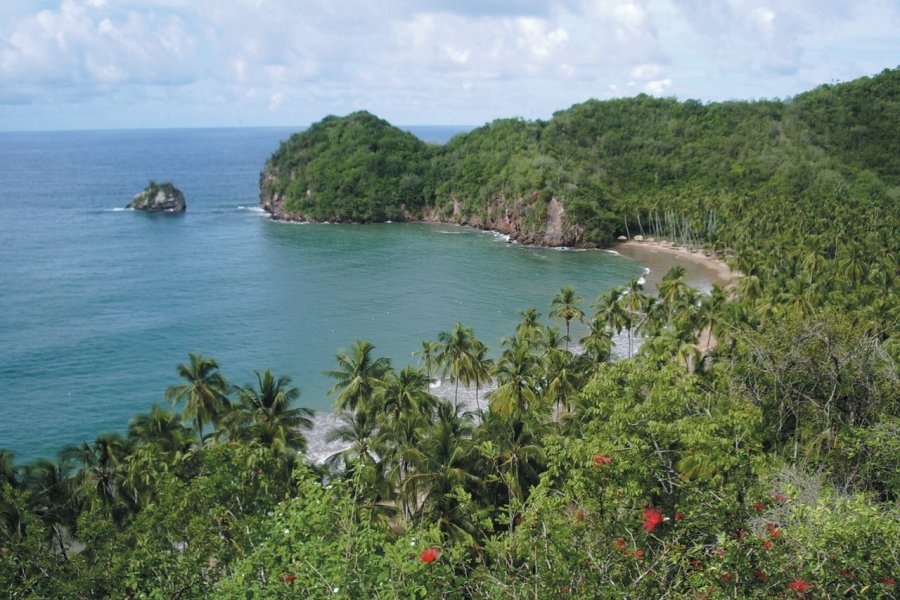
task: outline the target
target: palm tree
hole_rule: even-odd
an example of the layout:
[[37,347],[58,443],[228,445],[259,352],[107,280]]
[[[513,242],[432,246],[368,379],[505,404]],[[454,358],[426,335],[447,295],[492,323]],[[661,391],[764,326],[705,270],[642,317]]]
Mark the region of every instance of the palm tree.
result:
[[514,500],[526,501],[529,488],[539,482],[540,474],[546,461],[546,454],[540,441],[543,427],[537,421],[517,415],[505,417],[489,412],[482,425],[476,433],[475,441],[482,455],[490,463],[488,470],[496,473],[506,493],[507,506],[510,513],[508,521],[511,533],[514,525]]
[[62,456],[65,461],[72,459],[82,465],[77,476],[77,484],[82,494],[89,498],[94,494],[103,506],[111,509],[116,501],[121,499],[119,495],[120,489],[120,466],[128,452],[127,442],[119,434],[102,434],[91,444],[84,442],[79,446],[70,446],[63,450]]
[[487,348],[474,335],[472,329],[457,322],[452,332],[439,332],[438,339],[441,345],[438,361],[443,367],[443,376],[449,376],[455,384],[454,404],[458,404],[458,390],[461,380],[467,388],[474,381],[478,381],[483,371],[476,363],[479,355],[483,358]]
[[524,344],[514,344],[503,352],[494,369],[494,374],[497,379],[498,387],[490,393],[488,398],[491,411],[499,414],[508,416],[516,412],[524,412],[533,405],[537,397],[535,375],[537,371],[537,360],[530,352],[528,347]]
[[339,369],[325,371],[326,375],[337,380],[328,393],[337,395],[335,402],[336,407],[339,411],[350,410],[369,410],[375,397],[385,386],[384,380],[391,368],[390,360],[386,358],[373,359],[374,345],[365,340],[354,340],[350,353],[341,350],[336,357]]
[[660,283],[657,296],[662,305],[662,309],[666,322],[670,321],[678,306],[680,306],[689,286],[685,283],[686,271],[684,267],[679,265],[671,268],[663,277]]
[[128,425],[128,439],[134,446],[152,445],[165,452],[184,451],[190,443],[190,431],[182,424],[182,417],[173,411],[167,411],[154,403],[150,413],[139,415],[131,419]]
[[628,315],[622,308],[620,301],[623,292],[621,288],[611,288],[606,295],[600,295],[593,306],[598,310],[594,318],[603,323],[610,334],[619,334],[628,324]]
[[226,394],[229,388],[227,380],[218,372],[219,366],[216,360],[206,358],[194,353],[189,353],[189,364],[178,365],[178,375],[185,380],[184,384],[172,386],[167,389],[165,395],[176,407],[182,400],[186,401],[183,417],[194,422],[202,445],[204,440],[203,427],[205,422],[218,423],[218,419],[229,407],[229,401]]
[[527,344],[536,345],[543,335],[543,324],[540,322],[541,314],[535,307],[531,307],[521,312],[522,319],[517,325],[515,335],[516,339]]
[[552,318],[559,318],[564,320],[566,325],[566,351],[568,351],[568,345],[570,338],[570,324],[572,320],[583,321],[584,312],[577,306],[583,302],[583,298],[576,296],[574,287],[566,286],[560,290],[550,303],[550,307],[556,307],[548,314]]
[[421,343],[422,349],[417,352],[413,352],[413,356],[420,356],[420,362],[424,364],[426,374],[429,385],[433,380],[432,374],[436,365],[438,364],[437,358],[440,348],[439,343],[430,341],[422,341]]
[[548,355],[545,359],[545,367],[546,379],[543,393],[549,405],[556,404],[558,414],[561,405],[565,405],[566,410],[569,410],[569,399],[578,393],[583,382],[582,372],[579,366],[579,358],[568,352],[562,352],[556,351]]
[[10,450],[0,448],[0,481],[4,481],[12,487],[16,486],[18,482],[18,472],[16,468],[13,464],[15,453]]
[[345,467],[353,461],[361,459],[371,463],[375,461],[372,450],[373,439],[378,431],[373,414],[362,411],[358,411],[351,414],[339,416],[340,425],[328,432],[326,439],[327,443],[341,442],[349,446],[327,458],[325,464],[334,469],[342,463]]
[[[454,491],[459,488],[471,490],[476,489],[481,485],[481,480],[472,472],[475,464],[469,437],[471,433],[470,421],[464,418],[460,420],[458,408],[448,406],[443,409],[439,408],[438,413],[441,418],[417,447],[406,448],[403,456],[414,468],[403,484],[407,490],[414,489],[419,502],[417,514],[420,519],[431,523],[436,522],[443,533],[451,539],[460,540],[470,540],[478,527],[462,511]],[[408,491],[406,496],[411,497]]]
[[642,292],[643,286],[639,283],[637,279],[632,279],[627,286],[625,291],[620,297],[618,303],[625,313],[626,317],[629,346],[629,358],[633,353],[633,332],[637,330],[641,324],[640,319],[646,304],[646,298]]
[[584,348],[586,354],[591,360],[595,369],[602,363],[610,360],[612,347],[612,340],[611,335],[604,322],[596,317],[589,322],[589,333],[578,341]]
[[27,465],[23,471],[23,484],[30,492],[29,504],[31,512],[39,516],[45,527],[46,543],[65,558],[66,554],[66,532],[74,529],[78,513],[78,509],[74,495],[73,482],[70,476],[68,463],[64,459],[57,462],[41,459]]
[[379,412],[387,417],[389,421],[395,421],[404,415],[413,414],[420,415],[430,415],[437,404],[437,398],[428,391],[428,379],[425,373],[419,369],[409,366],[405,366],[398,375],[391,373],[387,381],[387,385],[381,403]]
[[307,440],[300,430],[312,428],[314,411],[304,407],[290,407],[300,396],[300,389],[291,386],[291,378],[287,376],[276,377],[268,368],[262,374],[254,370],[257,381],[256,386],[250,385],[238,388],[238,405],[223,419],[233,437],[247,441],[254,440],[272,449],[278,454],[305,452],[307,447]]

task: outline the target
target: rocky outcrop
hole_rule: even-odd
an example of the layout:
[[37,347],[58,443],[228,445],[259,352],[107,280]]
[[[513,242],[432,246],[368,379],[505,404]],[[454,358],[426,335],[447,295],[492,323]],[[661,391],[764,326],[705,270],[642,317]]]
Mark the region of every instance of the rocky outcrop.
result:
[[443,211],[436,207],[427,211],[423,218],[424,221],[449,223],[469,226],[484,230],[493,231],[510,236],[510,240],[524,244],[548,247],[594,247],[593,243],[584,243],[581,238],[584,228],[572,224],[566,219],[564,206],[556,197],[552,198],[547,202],[539,198],[537,192],[530,197],[508,198],[502,194],[497,194],[491,198],[482,214],[467,214],[458,200],[452,204],[452,209]]
[[154,212],[185,212],[186,206],[184,194],[170,182],[160,183],[152,182],[141,192],[134,196],[127,208],[143,211]]
[[[404,220],[463,225],[508,235],[511,241],[529,245],[549,247],[596,247],[594,243],[587,243],[582,240],[583,228],[566,220],[564,205],[555,197],[547,201],[540,199],[537,192],[530,197],[508,198],[502,194],[495,194],[481,212],[469,212],[464,207],[464,203],[458,200],[444,206],[429,206],[420,214],[406,213]],[[315,221],[306,215],[292,213],[285,210],[285,197],[274,190],[275,175],[268,168],[261,176],[260,206],[276,220],[291,221]]]

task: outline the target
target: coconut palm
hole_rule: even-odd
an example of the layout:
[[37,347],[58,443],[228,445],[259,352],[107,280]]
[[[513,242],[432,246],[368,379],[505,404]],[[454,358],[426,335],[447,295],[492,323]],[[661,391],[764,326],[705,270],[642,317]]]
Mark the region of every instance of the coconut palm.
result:
[[541,443],[544,427],[537,421],[517,415],[506,417],[493,413],[488,413],[482,425],[476,433],[475,441],[481,455],[488,463],[484,470],[496,473],[506,495],[507,506],[510,513],[508,521],[511,532],[514,524],[513,512],[515,500],[523,501],[527,499],[529,487],[537,484],[546,461],[546,454]]
[[514,344],[503,352],[494,369],[494,374],[497,379],[497,388],[490,393],[488,397],[490,410],[499,414],[508,416],[516,412],[524,412],[535,403],[537,397],[535,376],[538,371],[537,359],[530,352],[529,348],[524,344]]
[[44,524],[45,543],[65,558],[67,532],[74,529],[78,513],[78,507],[76,501],[68,462],[64,460],[57,462],[44,459],[40,459],[25,466],[23,470],[22,479],[23,486],[30,491],[29,503],[31,512],[39,516]]
[[578,393],[583,382],[582,369],[580,358],[569,353],[556,351],[544,357],[546,375],[543,390],[543,394],[549,406],[555,403],[558,414],[560,407],[564,405],[568,412],[570,404],[570,399]]
[[257,381],[255,386],[251,384],[238,388],[238,403],[223,420],[223,424],[233,437],[245,441],[256,441],[280,454],[306,452],[307,440],[300,430],[312,428],[314,411],[304,407],[291,407],[300,396],[300,389],[291,386],[291,378],[287,376],[276,377],[268,368],[263,373],[254,371]]
[[631,357],[633,353],[633,333],[641,326],[641,320],[646,304],[646,296],[642,293],[643,287],[638,280],[633,278],[629,282],[617,303],[621,307],[625,314],[625,319],[627,326],[629,349],[628,357]]
[[378,431],[374,416],[368,412],[358,411],[351,414],[346,414],[339,417],[339,426],[329,431],[326,437],[328,443],[340,442],[347,445],[345,448],[333,454],[326,459],[326,465],[333,469],[342,465],[346,466],[356,460],[362,460],[374,463],[375,459],[372,449],[373,439]]
[[18,482],[18,472],[13,463],[15,453],[10,450],[0,448],[0,481],[4,481],[12,487],[16,486]]
[[329,394],[337,394],[334,402],[338,411],[354,410],[370,410],[379,393],[384,389],[386,377],[391,368],[390,360],[386,358],[373,358],[374,345],[365,340],[354,340],[350,352],[342,351],[337,354],[338,369],[325,371],[326,375],[338,381],[329,389]]
[[205,358],[198,354],[189,353],[189,363],[179,365],[177,371],[185,383],[169,387],[164,394],[176,407],[183,399],[185,403],[183,417],[193,422],[198,432],[201,446],[204,442],[203,429],[204,422],[217,424],[220,416],[226,412],[230,405],[227,395],[229,384],[219,370],[219,364],[213,359]]
[[438,363],[437,358],[440,348],[439,343],[430,341],[421,341],[421,350],[417,352],[413,352],[413,356],[418,356],[425,369],[426,376],[429,384],[433,381],[432,375]]
[[593,318],[589,324],[589,333],[578,341],[583,346],[585,353],[590,359],[595,369],[601,364],[610,360],[612,347],[612,337],[604,322],[598,318]]
[[454,403],[458,405],[458,393],[460,381],[467,387],[474,382],[485,382],[484,356],[486,352],[486,346],[476,338],[471,328],[465,326],[458,321],[452,331],[439,333],[438,338],[441,345],[438,361],[443,367],[443,377],[449,376],[455,384]]
[[535,345],[538,344],[543,334],[543,324],[540,322],[541,314],[535,307],[530,307],[520,313],[522,317],[521,321],[517,324],[515,334],[516,339],[527,344]]
[[91,444],[84,442],[79,446],[70,446],[63,450],[62,456],[65,461],[73,460],[81,465],[76,478],[76,484],[81,495],[89,500],[95,497],[104,507],[111,508],[119,499],[121,472],[120,467],[128,452],[127,442],[118,434],[102,434]]
[[470,540],[478,527],[463,513],[455,493],[457,488],[477,490],[482,482],[473,471],[475,462],[470,439],[471,427],[469,418],[461,418],[457,408],[449,406],[438,410],[439,420],[417,447],[407,448],[403,456],[414,468],[403,484],[406,489],[414,489],[419,502],[416,514],[419,519],[431,523],[436,523],[444,534],[454,540]]
[[190,431],[182,424],[182,417],[175,412],[166,410],[154,403],[150,413],[138,415],[129,421],[127,435],[129,442],[135,446],[152,445],[165,452],[185,451],[190,443]]
[[570,338],[570,324],[572,320],[583,321],[584,313],[578,305],[582,303],[583,299],[575,294],[575,288],[568,286],[560,290],[550,303],[550,306],[554,309],[548,314],[552,318],[558,318],[564,320],[566,325],[565,348],[568,352],[568,345]]
[[420,415],[430,415],[437,404],[437,398],[428,391],[428,378],[424,372],[414,367],[405,366],[398,375],[391,372],[387,379],[386,386],[378,411],[390,421],[395,421],[404,415],[413,414]]

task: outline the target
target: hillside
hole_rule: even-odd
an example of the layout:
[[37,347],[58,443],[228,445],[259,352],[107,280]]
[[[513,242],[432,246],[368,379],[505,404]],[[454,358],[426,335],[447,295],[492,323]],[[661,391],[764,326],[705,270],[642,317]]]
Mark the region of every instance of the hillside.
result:
[[[604,243],[626,228],[726,251],[739,273],[729,288],[702,293],[687,286],[684,269],[670,269],[652,296],[635,280],[590,299],[565,286],[541,308],[521,306],[521,320],[490,359],[488,347],[462,322],[413,348],[420,364],[397,369],[366,339],[335,355],[333,439],[345,445],[323,465],[310,464],[305,452],[311,411],[296,405],[301,396],[290,377],[263,370],[246,386],[230,385],[215,360],[192,353],[178,368],[178,383],[164,389],[172,409],[157,406],[129,421],[127,436],[104,434],[49,459],[17,466],[12,451],[0,449],[0,586],[12,598],[508,598],[897,598],[900,526],[900,345],[898,341],[898,70],[845,84],[823,87],[786,102],[700,104],[648,98],[584,103],[556,114],[548,123],[501,120],[456,138],[442,148],[429,147],[366,113],[327,119],[282,145],[262,175],[263,203],[281,218],[356,220],[419,218],[518,227],[521,238],[543,243],[557,235],[585,243]],[[436,377],[482,393],[476,412],[431,394]],[[615,335],[629,339],[625,357],[611,353]],[[568,339],[573,321],[587,325],[584,338]]]
[[[897,187],[900,155],[900,71],[893,69],[873,77],[819,88],[788,101],[704,103],[645,97],[606,101],[591,100],[556,113],[548,122],[502,119],[456,137],[439,149],[414,142],[408,134],[362,112],[343,118],[329,117],[286,142],[268,162],[261,181],[262,204],[281,216],[321,220],[436,219],[500,230],[520,240],[547,245],[605,245],[626,231],[626,216],[634,227],[641,212],[675,210],[693,223],[692,242],[716,242],[719,236],[702,224],[710,211],[729,212],[744,204],[766,203],[767,208],[795,202],[819,204],[824,195],[876,203],[884,212],[900,199]],[[718,224],[730,232],[747,224],[737,216]]]

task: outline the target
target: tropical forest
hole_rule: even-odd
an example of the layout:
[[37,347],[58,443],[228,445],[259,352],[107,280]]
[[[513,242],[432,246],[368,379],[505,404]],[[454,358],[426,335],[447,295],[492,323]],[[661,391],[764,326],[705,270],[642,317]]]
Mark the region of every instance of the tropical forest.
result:
[[[366,112],[326,118],[282,143],[260,175],[261,204],[277,218],[331,222],[440,221],[503,231],[523,243],[607,248],[621,237],[664,239],[726,260],[734,277],[706,294],[688,286],[683,267],[672,268],[652,291],[637,280],[589,298],[566,286],[542,306],[518,306],[522,319],[498,347],[488,347],[465,322],[410,345],[411,362],[401,365],[378,355],[378,343],[346,332],[347,348],[334,350],[331,396],[339,424],[328,435],[345,449],[318,463],[307,458],[307,436],[314,414],[299,401],[303,382],[261,366],[253,373],[225,373],[214,357],[193,353],[173,358],[172,381],[160,381],[160,402],[113,432],[62,449],[56,457],[22,464],[11,450],[0,450],[0,587],[6,598],[786,598],[897,598],[900,569],[900,306],[898,300],[900,209],[900,69],[889,69],[871,77],[825,85],[789,99],[706,103],[645,96],[577,104],[543,121],[504,118],[432,146]],[[429,385],[439,378],[454,384],[453,398],[437,398]],[[474,407],[458,399],[462,389],[475,391]]]

